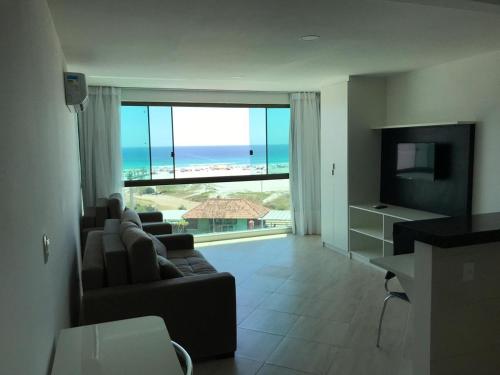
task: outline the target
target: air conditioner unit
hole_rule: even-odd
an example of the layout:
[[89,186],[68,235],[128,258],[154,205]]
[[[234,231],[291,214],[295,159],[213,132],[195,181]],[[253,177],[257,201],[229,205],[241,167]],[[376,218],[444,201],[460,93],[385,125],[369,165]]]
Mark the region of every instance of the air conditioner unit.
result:
[[86,109],[88,101],[88,92],[85,77],[85,75],[81,73],[68,72],[64,72],[64,76],[65,96],[66,104],[71,112],[82,112]]

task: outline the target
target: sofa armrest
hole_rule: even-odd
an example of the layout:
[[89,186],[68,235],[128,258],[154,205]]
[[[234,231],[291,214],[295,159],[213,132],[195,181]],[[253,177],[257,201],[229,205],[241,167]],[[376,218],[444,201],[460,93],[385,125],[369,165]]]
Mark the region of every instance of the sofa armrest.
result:
[[84,249],[84,254],[82,264],[81,277],[83,290],[85,291],[95,289],[103,288],[105,284],[105,268],[102,248],[103,230],[99,230],[97,231],[91,231],[88,236]]
[[164,244],[167,249],[167,251],[172,250],[190,250],[194,249],[194,239],[193,235],[189,234],[168,234],[166,235],[157,235],[156,238],[160,240]]
[[163,317],[172,340],[180,343],[190,354],[194,358],[202,358],[220,354],[233,353],[236,349],[236,303],[235,280],[230,273],[217,273],[213,274],[184,277],[153,282],[86,291],[83,296],[82,304],[83,324],[92,324],[109,321],[152,315]]
[[146,212],[138,213],[138,214],[140,218],[143,223],[163,222],[163,215],[160,211],[156,211],[154,212]]
[[105,220],[108,219],[109,215],[108,211],[107,200],[106,198],[98,198],[96,202],[95,210],[96,214],[96,226],[99,227],[104,227]]
[[155,235],[160,235],[171,234],[172,232],[172,225],[169,223],[160,222],[156,223],[143,223],[142,227],[145,232]]
[[84,214],[81,218],[81,229],[89,228],[93,228],[96,227],[96,211],[95,207],[88,207],[84,209]]

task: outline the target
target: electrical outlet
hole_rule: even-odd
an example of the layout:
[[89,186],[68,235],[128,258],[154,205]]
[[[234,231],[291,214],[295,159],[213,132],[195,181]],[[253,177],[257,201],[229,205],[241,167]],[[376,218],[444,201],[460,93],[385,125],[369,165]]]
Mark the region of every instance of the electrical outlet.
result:
[[472,281],[474,280],[475,268],[475,264],[472,262],[468,262],[463,264],[463,276],[462,278],[464,282]]
[[50,244],[50,240],[46,234],[43,234],[42,238],[43,250],[44,262],[45,264],[49,261],[48,260],[50,254],[50,250],[49,248]]

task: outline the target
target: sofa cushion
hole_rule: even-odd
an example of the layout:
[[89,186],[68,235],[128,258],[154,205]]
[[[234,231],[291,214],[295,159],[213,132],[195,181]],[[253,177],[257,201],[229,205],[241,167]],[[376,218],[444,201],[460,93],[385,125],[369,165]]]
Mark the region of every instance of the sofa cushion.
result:
[[142,223],[140,218],[138,214],[134,210],[130,209],[127,208],[122,214],[121,217],[121,222],[128,221],[135,223],[141,230],[142,228]]
[[143,231],[136,227],[130,225],[121,232],[121,239],[126,248],[127,248],[131,280],[134,283],[148,282],[160,280],[160,275],[157,257],[151,238]]
[[120,219],[123,211],[124,211],[124,207],[122,195],[119,193],[114,193],[109,196],[108,201],[108,206],[109,214],[110,218],[119,219]]
[[209,263],[199,251],[193,250],[177,250],[168,252],[168,259],[182,272],[184,276],[191,276],[203,274],[208,274],[217,273],[216,269]]
[[148,233],[148,235],[151,239],[153,243],[153,244],[156,254],[164,258],[167,258],[167,249],[165,246],[157,237],[150,233]]
[[168,279],[182,277],[184,276],[182,272],[169,260],[162,256],[158,255],[157,257],[160,270],[160,275],[162,279]]

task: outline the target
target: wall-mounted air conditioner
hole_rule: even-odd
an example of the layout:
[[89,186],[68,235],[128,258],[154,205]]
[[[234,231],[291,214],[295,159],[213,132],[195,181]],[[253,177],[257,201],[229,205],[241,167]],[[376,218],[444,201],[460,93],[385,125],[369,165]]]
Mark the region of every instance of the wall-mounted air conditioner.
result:
[[65,96],[66,104],[71,112],[82,112],[86,109],[88,100],[88,92],[85,77],[85,75],[81,73],[65,72],[64,74]]

